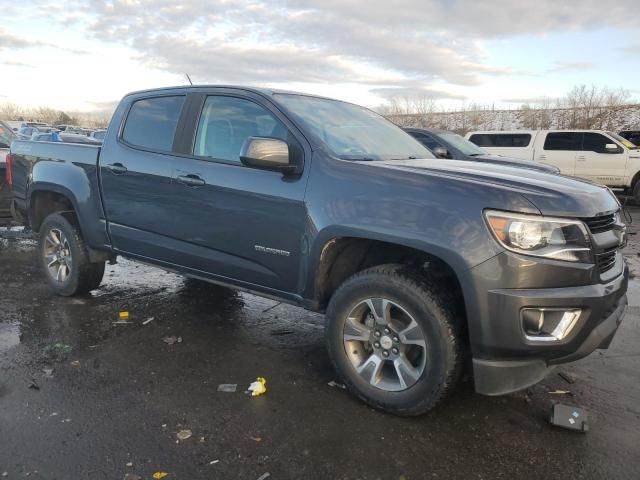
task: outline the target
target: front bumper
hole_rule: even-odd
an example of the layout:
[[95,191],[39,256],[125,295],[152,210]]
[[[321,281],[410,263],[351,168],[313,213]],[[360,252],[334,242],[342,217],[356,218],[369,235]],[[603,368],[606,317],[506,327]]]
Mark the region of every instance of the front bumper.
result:
[[[575,361],[588,355],[595,350],[608,347],[624,316],[627,303],[626,293],[628,281],[628,270],[621,257],[620,275],[607,282],[573,287],[518,289],[490,289],[486,297],[484,321],[480,322],[483,330],[475,332],[476,344],[472,344],[474,377],[477,392],[489,395],[500,395],[525,388],[540,381],[554,365]],[[552,342],[542,342],[530,341],[523,331],[520,312],[522,308],[580,308],[582,312],[576,324],[567,337],[560,341]]]

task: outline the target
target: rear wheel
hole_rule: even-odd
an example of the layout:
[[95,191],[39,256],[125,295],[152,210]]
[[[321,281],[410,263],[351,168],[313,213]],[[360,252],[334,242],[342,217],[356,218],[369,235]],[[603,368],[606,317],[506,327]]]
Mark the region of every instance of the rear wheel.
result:
[[48,216],[41,226],[39,234],[39,250],[41,264],[48,282],[52,289],[58,294],[64,296],[70,296],[86,293],[99,287],[103,277],[105,266],[104,262],[91,263],[89,253],[78,227],[71,222],[61,214],[56,213]]
[[457,382],[462,364],[461,341],[458,327],[463,322],[457,315],[455,305],[447,304],[447,296],[423,279],[400,265],[384,265],[366,270],[351,277],[334,294],[328,307],[326,330],[329,354],[339,375],[350,390],[371,406],[397,415],[418,415],[430,410],[451,391]]

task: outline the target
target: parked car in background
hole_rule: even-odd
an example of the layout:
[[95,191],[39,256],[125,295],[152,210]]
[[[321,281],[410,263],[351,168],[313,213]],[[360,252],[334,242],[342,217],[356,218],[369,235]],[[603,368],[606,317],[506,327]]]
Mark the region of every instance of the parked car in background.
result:
[[11,144],[17,137],[8,123],[0,121],[0,225],[5,225],[11,221],[11,213],[10,209],[11,201],[11,191],[7,179],[7,157],[9,153]]
[[119,255],[155,264],[191,277],[261,294],[326,314],[326,348],[341,380],[354,394],[376,408],[402,415],[416,415],[431,409],[454,389],[464,364],[471,364],[477,392],[494,395],[520,390],[541,380],[552,365],[574,361],[610,344],[625,313],[628,272],[621,250],[626,232],[616,197],[606,187],[560,175],[507,166],[438,159],[407,133],[373,111],[348,103],[315,96],[243,87],[190,86],[144,91],[126,95],[115,111],[102,148],[59,143],[14,142],[11,149],[14,202],[39,236],[38,259],[51,290],[66,297],[99,288],[107,262]]
[[58,131],[55,127],[53,127],[46,125],[41,125],[39,126],[25,126],[21,127],[17,133],[18,139],[26,140],[31,139],[34,135],[39,133],[41,134],[50,133]]
[[618,132],[620,133],[618,134],[632,143],[637,146],[640,145],[640,130],[626,130]]
[[101,130],[96,130],[92,131],[89,135],[90,138],[97,140],[101,142],[104,140],[106,133],[106,129],[99,129]]
[[458,134],[444,130],[429,128],[414,128],[413,127],[403,129],[425,146],[438,158],[473,161],[501,165],[506,165],[548,172],[556,174],[560,173],[559,168],[539,162],[525,160],[490,154],[484,151],[476,145]]
[[595,130],[560,130],[556,131],[542,130],[494,131],[470,132],[465,137],[488,152],[503,155],[542,162],[557,166],[563,174],[587,179],[614,188],[623,189],[640,201],[640,149],[614,132]]
[[102,142],[96,139],[93,139],[84,135],[64,132],[53,131],[49,133],[42,133],[38,132],[34,133],[31,139],[33,141],[62,142],[95,145],[100,145]]

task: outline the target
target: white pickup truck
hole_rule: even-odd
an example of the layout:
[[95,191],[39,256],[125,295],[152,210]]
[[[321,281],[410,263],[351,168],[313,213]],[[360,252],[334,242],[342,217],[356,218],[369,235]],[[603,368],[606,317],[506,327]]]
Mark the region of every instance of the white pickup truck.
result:
[[466,138],[489,153],[542,162],[556,166],[560,169],[562,174],[580,177],[618,189],[623,189],[633,194],[636,200],[640,200],[640,151],[637,146],[615,133],[597,130],[518,130],[516,131],[476,131],[467,133]]

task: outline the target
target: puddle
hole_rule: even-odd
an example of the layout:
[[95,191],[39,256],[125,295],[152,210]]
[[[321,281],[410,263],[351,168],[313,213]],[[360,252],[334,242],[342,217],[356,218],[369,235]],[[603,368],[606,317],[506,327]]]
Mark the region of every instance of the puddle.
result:
[[20,329],[19,325],[15,324],[0,324],[0,351],[4,351],[9,349],[19,344],[20,342]]

